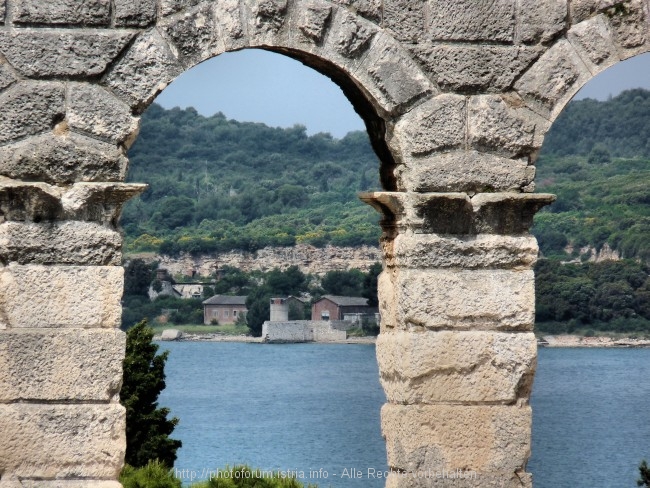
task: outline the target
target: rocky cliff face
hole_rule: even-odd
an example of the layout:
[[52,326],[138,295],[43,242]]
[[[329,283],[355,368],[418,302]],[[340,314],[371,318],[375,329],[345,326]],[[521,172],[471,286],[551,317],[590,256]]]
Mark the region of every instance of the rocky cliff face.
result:
[[285,269],[296,264],[304,273],[323,274],[331,270],[359,269],[366,272],[375,262],[381,262],[382,258],[380,248],[367,246],[359,247],[340,247],[328,246],[321,248],[303,244],[299,244],[294,247],[269,247],[253,252],[234,251],[218,254],[212,254],[196,257],[184,254],[179,257],[159,256],[153,258],[160,262],[160,267],[166,269],[173,275],[181,274],[191,276],[193,272],[204,276],[208,276],[224,266],[231,266],[247,271],[259,270],[266,271],[276,268]]

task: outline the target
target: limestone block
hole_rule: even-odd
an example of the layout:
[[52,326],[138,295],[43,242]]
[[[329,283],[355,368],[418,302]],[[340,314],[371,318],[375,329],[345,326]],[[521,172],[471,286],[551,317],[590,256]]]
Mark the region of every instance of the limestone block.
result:
[[114,0],[115,18],[115,25],[118,27],[144,27],[149,25],[155,20],[156,16],[157,3],[156,0]]
[[524,191],[533,191],[534,187],[535,166],[529,165],[526,158],[509,159],[475,151],[451,151],[453,152],[433,154],[427,157],[407,157],[402,161],[404,164],[397,166],[394,171],[397,182],[397,189],[404,191],[427,192],[445,192]]
[[144,184],[98,183],[77,183],[62,193],[61,200],[65,218],[73,220],[80,220],[98,222],[117,227],[122,207],[128,200],[141,193],[148,187]]
[[591,73],[596,74],[620,60],[614,45],[605,15],[599,15],[580,23],[571,28],[567,34],[567,37],[581,57],[588,65]]
[[589,70],[571,44],[564,39],[554,44],[520,79],[515,85],[515,89],[528,101],[533,103],[541,113],[553,119],[557,116],[564,106],[573,96],[591,77]]
[[0,32],[0,50],[12,65],[23,75],[29,77],[59,77],[82,76],[87,77],[101,75],[110,63],[115,59],[133,37],[134,32],[101,30],[93,31],[77,31],[69,29],[51,31],[33,30],[20,30]]
[[393,269],[384,269],[378,277],[378,306],[381,317],[380,325],[382,334],[386,329],[393,329],[398,323],[395,288],[394,290],[393,284],[396,279],[396,271]]
[[4,371],[0,378],[0,403],[31,402],[77,401],[110,402],[119,392],[122,382],[122,365],[125,347],[125,334],[118,330],[26,329],[0,331],[0,370]]
[[422,1],[418,2],[414,2],[410,0],[384,0],[384,26],[389,29],[395,35],[398,40],[409,43],[416,43],[422,40],[422,36],[425,31],[425,22],[426,2]]
[[0,174],[15,179],[31,181],[41,181],[56,184],[73,183],[79,181],[119,181],[124,180],[128,161],[123,152],[114,145],[68,132],[60,134],[50,132],[43,135],[30,138],[11,145],[0,147]]
[[643,0],[629,0],[626,2],[622,2],[615,4],[604,11],[605,15],[609,18],[613,37],[616,43],[620,46],[621,52],[621,58],[624,59],[647,50],[645,46],[647,38],[646,33],[647,26]]
[[168,16],[178,12],[182,10],[188,9],[197,5],[204,0],[160,0],[161,8],[161,14],[164,16]]
[[306,39],[310,40],[316,44],[320,44],[323,40],[326,31],[329,26],[332,16],[332,7],[328,2],[322,1],[311,1],[305,5],[304,9],[301,14],[298,23],[298,28],[301,33]]
[[0,143],[5,143],[17,139],[49,130],[53,128],[57,120],[62,120],[65,115],[65,94],[64,85],[59,83],[45,82],[24,81],[14,85],[0,95],[0,105],[2,109],[0,113]]
[[573,24],[576,24],[585,20],[597,13],[605,10],[622,2],[619,0],[570,0],[570,13]]
[[83,2],[76,0],[51,0],[47,1],[37,0],[23,0],[16,3],[13,10],[13,23],[20,24],[59,25],[92,26],[107,26],[111,23],[110,0],[87,0]]
[[247,17],[251,23],[250,33],[251,37],[261,36],[261,39],[258,38],[258,43],[263,39],[273,40],[284,25],[287,18],[288,0],[244,0],[250,13]]
[[419,43],[408,47],[417,59],[432,76],[434,81],[443,89],[465,93],[494,92],[503,92],[512,86],[514,82],[543,52],[543,48],[536,46],[517,46],[442,44],[425,44]]
[[73,221],[36,223],[6,221],[0,225],[0,261],[4,266],[10,263],[23,264],[91,265],[96,266],[120,266],[122,255],[121,251],[122,239],[120,233],[110,227],[90,222]]
[[387,478],[386,488],[532,488],[532,475],[521,471],[496,473],[474,472],[461,470],[453,471],[432,471],[424,469],[419,472],[414,476],[410,473],[391,472]]
[[361,16],[378,23],[381,22],[382,16],[382,0],[332,0],[333,2],[346,7]]
[[515,24],[515,2],[498,0],[456,0],[452,2],[443,2],[435,0],[427,0],[427,29],[426,36],[432,40],[473,41],[512,42],[514,38]]
[[181,57],[185,65],[189,67],[224,51],[224,45],[218,35],[217,22],[215,18],[215,10],[211,4],[202,4],[197,7],[183,12],[175,16],[166,18],[159,22],[158,26],[162,33],[172,44],[175,55]]
[[242,19],[242,14],[240,6],[240,0],[222,0],[214,5],[214,16],[216,20],[219,34],[224,50],[230,51],[243,48],[248,46],[249,41],[246,35],[246,27]]
[[380,33],[375,36],[367,53],[355,74],[364,84],[374,98],[378,106],[388,114],[396,114],[404,111],[413,103],[430,95],[438,93],[436,89],[414,61],[408,55],[402,46],[384,33]]
[[80,220],[98,222],[116,227],[122,207],[126,201],[146,189],[147,185],[137,184],[107,183],[76,183],[70,187],[61,187],[38,182],[24,182],[0,177],[0,213],[6,221],[28,221],[37,222],[59,220]]
[[11,265],[0,270],[0,328],[44,328],[57,327],[80,328],[115,328],[120,326],[122,310],[120,300],[123,290],[123,268],[119,266],[54,266],[32,265]]
[[128,149],[135,139],[139,130],[139,119],[131,115],[130,107],[118,99],[102,87],[86,83],[70,83],[68,91],[68,104],[67,121],[71,129],[96,136],[116,144],[122,145]]
[[411,405],[401,405],[385,404],[381,413],[382,431],[386,441],[389,467],[414,472],[427,469],[453,471],[457,469],[480,472],[509,472],[522,471],[530,454],[531,410],[529,406],[517,406]]
[[410,111],[399,119],[389,141],[389,146],[398,147],[403,157],[428,155],[436,151],[456,149],[464,145],[466,136],[466,98],[458,95],[440,94]]
[[401,233],[392,239],[382,239],[382,246],[386,266],[391,267],[419,269],[446,268],[482,269],[487,268],[512,269],[531,269],[536,262],[538,255],[538,247],[536,239],[532,236],[477,235],[461,236],[443,236],[435,234],[420,234],[409,230]]
[[519,27],[518,32],[520,40],[525,43],[548,43],[565,30],[568,10],[567,4],[567,0],[547,0],[543,1],[535,0],[522,0],[519,4],[519,13],[518,17]]
[[493,193],[482,193],[472,197],[472,204],[474,215],[473,230],[477,233],[494,233],[506,235],[511,234],[522,234],[532,227],[534,215],[542,208],[554,202],[556,196],[548,194],[527,194],[505,193],[501,194]]
[[9,65],[4,59],[0,58],[0,91],[4,90],[12,84],[16,82],[18,78],[13,70]]
[[140,36],[117,64],[113,67],[105,78],[104,83],[114,92],[129,102],[131,106],[142,112],[153,100],[172,80],[183,72],[183,68],[172,54],[167,44],[159,33],[154,28]]
[[337,25],[335,44],[337,51],[342,55],[349,58],[356,58],[366,51],[369,46],[371,40],[378,31],[377,27],[364,21],[355,15],[346,12],[341,15],[340,21]]
[[13,404],[0,406],[0,437],[3,441],[0,447],[0,470],[6,478],[91,478],[117,479],[121,468],[125,451],[125,410],[120,404],[94,405],[56,405]]
[[543,138],[551,123],[524,106],[523,102],[517,97],[506,95],[482,95],[471,97],[468,104],[468,137],[471,148],[483,152],[488,152],[507,157],[518,157],[527,156],[537,151],[542,146]]
[[55,220],[63,215],[63,209],[60,200],[60,190],[45,183],[24,183],[17,181],[0,178],[0,215],[7,221],[31,221],[35,222]]
[[533,333],[464,332],[438,331],[408,332],[380,333],[376,346],[381,380],[388,402],[400,404],[421,404],[473,402],[485,402],[495,404],[514,404],[520,399],[528,400],[536,364],[536,339]]
[[[532,270],[463,270],[442,269],[426,270],[396,270],[392,278],[394,289],[395,307],[394,326],[407,329],[432,329],[518,331],[529,331],[533,330],[535,305],[534,282],[534,274]],[[382,316],[382,321],[390,319]]]
[[555,195],[530,193],[480,193],[471,197],[464,193],[415,193],[393,192],[372,192],[359,194],[360,199],[372,206],[385,217],[381,223],[389,233],[397,228],[431,234],[472,235],[481,234],[526,235],[531,226],[534,214],[544,206],[555,201]]

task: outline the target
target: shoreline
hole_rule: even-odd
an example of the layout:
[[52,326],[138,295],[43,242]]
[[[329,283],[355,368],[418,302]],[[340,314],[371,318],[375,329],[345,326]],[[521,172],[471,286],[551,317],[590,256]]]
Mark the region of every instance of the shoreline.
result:
[[[267,344],[261,337],[256,337],[241,335],[227,335],[212,333],[202,334],[184,333],[179,339],[167,340],[163,340],[160,335],[155,335],[153,340],[159,342],[226,342],[249,343]],[[269,344],[304,343],[335,344],[375,344],[377,337],[350,337],[345,340],[339,341],[322,341],[270,342]]]
[[[650,347],[650,339],[624,338],[617,338],[604,336],[592,337],[573,335],[547,335],[537,338],[537,347],[552,348],[643,348]],[[153,340],[159,342],[228,342],[265,344],[263,338],[241,335],[226,335],[214,333],[199,334],[191,333],[184,333],[179,339],[163,340],[160,334],[154,336]],[[304,343],[335,344],[375,344],[377,337],[351,337],[341,341],[320,341],[272,342],[268,344]]]
[[538,346],[552,348],[641,348],[650,347],[650,340],[646,339],[626,338],[616,338],[603,336],[601,337],[589,337],[574,335],[547,335],[538,338]]

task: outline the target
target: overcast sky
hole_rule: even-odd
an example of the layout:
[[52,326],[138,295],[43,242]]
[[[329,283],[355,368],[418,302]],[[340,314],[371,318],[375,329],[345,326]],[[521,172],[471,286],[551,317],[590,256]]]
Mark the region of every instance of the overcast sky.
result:
[[[365,129],[363,123],[339,88],[331,80],[296,61],[285,56],[260,50],[249,49],[233,53],[227,53],[207,61],[183,74],[162,93],[156,101],[166,108],[194,106],[201,114],[208,116],[220,111],[228,117],[242,121],[263,122],[271,126],[289,127],[298,124],[306,125],[309,134],[328,132],[337,137],[343,137],[348,131]],[[650,88],[650,54],[644,54],[618,64],[602,73],[586,85],[575,98],[593,98],[604,100],[610,95],[614,96],[626,89],[640,87]]]

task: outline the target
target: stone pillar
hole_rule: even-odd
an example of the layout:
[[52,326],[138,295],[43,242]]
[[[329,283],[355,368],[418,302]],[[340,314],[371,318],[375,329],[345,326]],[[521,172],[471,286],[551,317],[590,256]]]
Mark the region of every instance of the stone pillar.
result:
[[382,323],[377,349],[381,380],[388,402],[382,409],[382,430],[387,444],[388,462],[391,471],[386,487],[531,487],[531,477],[525,470],[530,451],[531,417],[529,399],[536,363],[536,341],[533,333],[534,313],[534,277],[532,268],[539,254],[536,239],[528,234],[534,213],[555,198],[551,195],[516,193],[482,193],[471,197],[464,193],[397,193],[381,192],[362,195],[362,199],[383,213],[383,245],[385,268],[379,279],[379,294]]
[[124,201],[142,190],[144,186],[115,183],[78,183],[66,187],[4,179],[0,184],[0,212],[3,217],[0,227],[0,440],[0,488],[120,487],[116,480],[123,463],[125,448],[125,410],[119,403],[125,336],[120,330],[123,271],[121,264],[122,237],[117,230],[117,219]]

